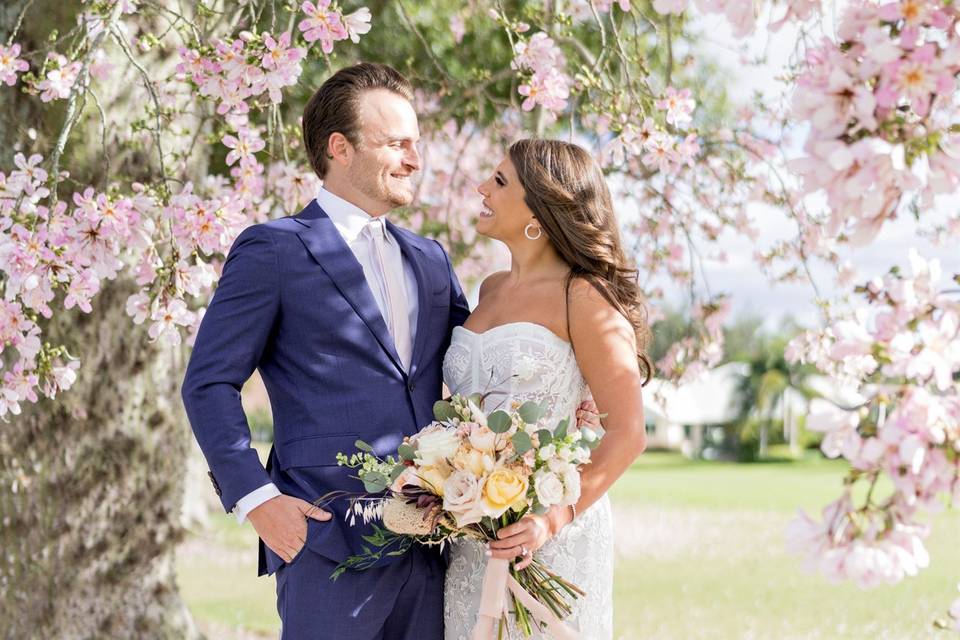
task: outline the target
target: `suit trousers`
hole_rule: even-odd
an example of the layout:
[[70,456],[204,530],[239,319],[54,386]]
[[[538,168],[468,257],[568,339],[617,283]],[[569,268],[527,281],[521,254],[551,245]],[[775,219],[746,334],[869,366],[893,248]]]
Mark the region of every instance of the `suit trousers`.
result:
[[398,561],[387,566],[358,571],[348,570],[333,581],[329,577],[338,564],[304,546],[299,555],[276,571],[278,611],[282,622],[281,640],[320,640],[328,638],[342,640],[444,640],[443,603],[445,564],[437,550],[416,545]]

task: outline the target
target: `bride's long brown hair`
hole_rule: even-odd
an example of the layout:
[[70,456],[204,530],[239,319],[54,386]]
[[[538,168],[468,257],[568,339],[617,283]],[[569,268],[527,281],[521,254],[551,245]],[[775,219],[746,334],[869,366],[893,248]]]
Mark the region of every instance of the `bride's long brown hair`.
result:
[[509,154],[525,193],[524,199],[559,254],[572,269],[566,283],[567,295],[574,279],[582,278],[594,286],[631,324],[636,334],[637,357],[648,383],[653,374],[653,365],[646,352],[650,342],[650,333],[644,301],[637,280],[638,272],[624,253],[610,193],[600,166],[586,150],[574,144],[558,140],[536,139],[521,139],[510,146]]

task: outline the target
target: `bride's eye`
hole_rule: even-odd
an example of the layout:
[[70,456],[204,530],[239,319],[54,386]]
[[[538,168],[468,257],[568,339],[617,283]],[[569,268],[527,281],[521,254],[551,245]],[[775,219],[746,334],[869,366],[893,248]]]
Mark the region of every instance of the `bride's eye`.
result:
[[505,184],[500,177],[495,177],[495,182],[500,186],[505,186]]

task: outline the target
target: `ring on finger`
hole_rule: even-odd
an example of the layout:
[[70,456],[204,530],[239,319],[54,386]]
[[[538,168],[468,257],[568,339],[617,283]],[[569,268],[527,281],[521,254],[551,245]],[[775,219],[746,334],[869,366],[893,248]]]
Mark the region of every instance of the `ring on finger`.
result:
[[529,551],[525,546],[521,545],[520,548],[520,554],[522,557],[526,557],[529,553]]

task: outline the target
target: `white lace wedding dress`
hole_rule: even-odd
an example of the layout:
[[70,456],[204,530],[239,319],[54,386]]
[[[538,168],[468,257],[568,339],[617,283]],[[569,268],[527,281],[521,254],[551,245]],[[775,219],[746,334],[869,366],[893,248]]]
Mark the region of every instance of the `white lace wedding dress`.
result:
[[[452,393],[494,392],[485,401],[484,409],[489,412],[500,406],[508,408],[512,402],[538,401],[548,408],[547,424],[554,425],[567,415],[574,423],[576,410],[586,393],[586,385],[578,367],[570,344],[542,325],[525,322],[512,322],[478,334],[460,326],[455,329],[443,365],[444,380]],[[586,591],[587,595],[575,601],[573,613],[565,622],[585,640],[610,639],[612,635],[613,540],[610,505],[606,494],[537,551],[537,557],[559,574]],[[453,543],[445,586],[445,640],[468,640],[477,618],[486,559],[483,546],[474,540],[460,540]],[[512,625],[507,636],[511,640],[524,638]],[[537,639],[551,637],[534,632]]]

